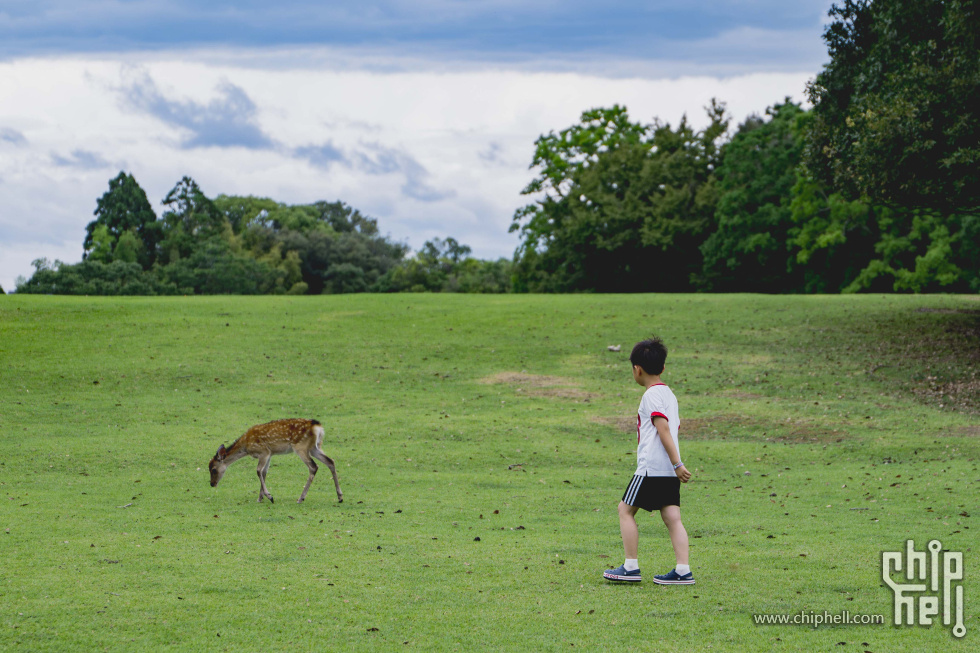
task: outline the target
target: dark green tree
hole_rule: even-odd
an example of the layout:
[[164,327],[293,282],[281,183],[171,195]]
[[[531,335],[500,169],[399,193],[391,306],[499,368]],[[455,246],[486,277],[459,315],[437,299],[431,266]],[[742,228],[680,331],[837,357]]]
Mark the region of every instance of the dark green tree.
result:
[[[843,0],[829,11],[834,20],[823,35],[829,47],[830,61],[807,90],[814,114],[806,157],[808,171],[831,190],[853,198],[864,197],[887,205],[928,209],[948,216],[974,212],[980,207],[980,121],[977,117],[980,87],[980,4],[974,0]],[[952,224],[951,233],[961,228]]]
[[154,270],[144,270],[138,263],[116,260],[109,263],[88,259],[73,265],[58,263],[51,264],[42,259],[34,262],[35,272],[30,279],[18,285],[17,292],[27,294],[98,295],[170,295],[177,294],[178,290],[176,286],[160,278]]
[[282,269],[270,265],[251,256],[233,251],[228,242],[220,238],[210,238],[202,243],[187,255],[161,268],[159,272],[162,277],[186,294],[233,294],[237,295],[280,294],[286,291],[284,283],[286,274]]
[[[302,282],[307,284],[309,294],[359,292],[374,289],[384,275],[401,261],[407,249],[403,244],[395,243],[384,237],[355,230],[338,233],[330,229],[315,229],[307,232],[288,230],[268,232],[285,252],[296,252],[299,258]],[[352,273],[352,267],[359,269],[361,274]]]
[[161,203],[167,208],[161,219],[164,226],[160,247],[160,257],[164,263],[170,263],[190,255],[200,243],[223,235],[226,228],[231,231],[230,223],[211,200],[203,193],[195,181],[186,175],[167,195]]
[[580,124],[539,138],[532,166],[540,173],[522,193],[541,195],[537,201],[516,211],[510,231],[519,231],[522,239],[514,258],[515,289],[537,292],[598,291],[673,291],[690,289],[692,276],[701,273],[701,256],[698,248],[713,225],[717,194],[711,170],[719,164],[719,144],[728,127],[723,106],[715,102],[708,109],[710,125],[696,132],[684,118],[676,129],[657,120],[651,126],[632,123],[623,107],[585,111]]
[[234,233],[238,235],[252,227],[259,226],[271,226],[275,219],[271,217],[287,206],[270,199],[266,198],[219,195],[214,201],[215,208],[224,216],[231,226]]
[[977,229],[980,218],[980,120],[975,119],[980,93],[980,5],[974,0],[846,0],[830,9],[834,20],[825,33],[831,60],[807,90],[814,107],[804,161],[812,181],[801,185],[804,205],[814,206],[812,189],[821,185],[831,216],[800,224],[800,255],[812,266],[811,254],[828,254],[835,248],[851,249],[855,228],[873,240],[873,255],[847,258],[861,270],[843,289],[855,290],[876,288],[902,291],[968,290],[980,288]]
[[766,110],[767,121],[754,115],[740,126],[733,138],[723,146],[721,164],[716,171],[719,199],[715,215],[717,223],[715,230],[700,247],[704,257],[704,281],[707,290],[727,292],[798,292],[803,289],[799,266],[792,266],[789,234],[794,225],[790,203],[804,144],[802,127],[805,111],[788,99]]
[[863,283],[854,284],[876,257],[876,245],[881,239],[880,220],[888,221],[890,212],[882,206],[859,200],[850,200],[839,193],[828,193],[824,186],[800,173],[792,191],[791,214],[795,226],[790,232],[791,264],[796,274],[802,275],[802,291],[808,293],[838,293],[846,289],[853,292],[860,290],[886,292],[893,291],[893,283],[879,274],[872,278],[865,274]]
[[935,211],[891,207],[862,200],[851,200],[839,193],[829,193],[818,183],[802,175],[793,190],[792,215],[796,225],[790,232],[790,243],[794,253],[793,263],[803,278],[803,289],[807,292],[979,292],[980,285],[980,218],[975,215],[962,216],[956,233],[950,230],[949,221]]
[[[100,250],[96,256],[105,261],[112,260],[112,252],[118,239],[128,231],[132,231],[141,242],[135,252],[137,261],[147,270],[151,267],[155,259],[156,249],[160,234],[160,225],[145,192],[130,173],[121,172],[109,182],[109,189],[97,202],[97,207],[94,213],[97,219],[87,224],[83,258],[88,258],[96,249]],[[96,229],[101,226],[105,229],[100,235],[101,243],[96,242]]]
[[357,233],[367,236],[378,236],[379,232],[376,219],[365,216],[359,211],[340,201],[332,202],[319,201],[310,206],[315,212],[319,221],[330,226],[336,233]]
[[426,242],[414,256],[391,270],[381,285],[382,289],[391,292],[403,291],[424,292],[460,291],[460,287],[458,275],[464,262],[470,260],[471,248],[450,237],[444,240],[437,238]]

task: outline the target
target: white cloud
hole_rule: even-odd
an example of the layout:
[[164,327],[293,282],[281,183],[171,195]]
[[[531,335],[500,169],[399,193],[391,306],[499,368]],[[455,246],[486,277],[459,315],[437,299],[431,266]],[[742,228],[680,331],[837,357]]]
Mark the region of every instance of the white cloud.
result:
[[[514,210],[528,201],[518,194],[534,174],[527,169],[538,135],[574,124],[583,110],[618,103],[628,107],[633,120],[651,122],[655,116],[675,124],[685,112],[696,127],[706,124],[703,108],[714,96],[726,102],[735,122],[789,96],[801,101],[808,73],[760,73],[730,77],[614,78],[567,72],[531,72],[511,69],[397,70],[390,72],[307,66],[279,69],[244,65],[229,54],[196,61],[177,55],[68,57],[0,62],[0,134],[0,190],[6,202],[0,217],[0,284],[9,291],[17,275],[31,275],[30,260],[44,256],[73,262],[80,259],[82,238],[97,201],[120,168],[133,173],[159,212],[159,201],[184,174],[193,177],[207,194],[250,194],[292,203],[339,199],[378,219],[381,230],[418,248],[428,238],[452,236],[473,247],[476,257],[511,256],[518,240],[508,229]],[[238,138],[216,139],[216,132]]]

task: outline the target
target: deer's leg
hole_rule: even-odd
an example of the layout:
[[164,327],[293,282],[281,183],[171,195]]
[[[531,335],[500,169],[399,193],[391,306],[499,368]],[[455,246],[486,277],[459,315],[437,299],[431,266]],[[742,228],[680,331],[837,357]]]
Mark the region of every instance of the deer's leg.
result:
[[314,449],[309,453],[318,460],[327,465],[332,474],[338,499],[338,502],[343,502],[343,494],[340,487],[334,461],[318,449]]
[[260,493],[258,502],[262,502],[263,498],[268,496],[270,503],[274,503],[273,496],[268,492],[265,481],[266,475],[269,468],[272,452],[267,453],[263,453],[259,458],[257,472],[260,482]]
[[317,472],[318,468],[315,462],[310,457],[309,453],[301,450],[297,450],[296,453],[308,467],[310,473],[306,484],[300,497],[297,502],[302,503],[305,499],[306,495]]

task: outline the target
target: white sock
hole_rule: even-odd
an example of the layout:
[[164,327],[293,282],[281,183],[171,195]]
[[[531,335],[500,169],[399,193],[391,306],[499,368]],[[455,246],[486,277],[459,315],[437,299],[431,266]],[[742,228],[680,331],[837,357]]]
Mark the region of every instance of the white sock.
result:
[[632,571],[638,569],[638,559],[626,559],[624,565],[625,571]]
[[675,569],[676,573],[682,576],[687,575],[690,571],[690,566],[686,564],[676,564]]

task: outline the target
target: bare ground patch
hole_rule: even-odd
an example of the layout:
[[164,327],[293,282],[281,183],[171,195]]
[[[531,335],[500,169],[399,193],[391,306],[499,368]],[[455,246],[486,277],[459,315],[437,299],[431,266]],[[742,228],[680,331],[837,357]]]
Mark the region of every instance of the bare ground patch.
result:
[[[725,439],[736,430],[742,431],[746,429],[753,429],[758,426],[757,421],[745,416],[733,414],[724,414],[706,418],[681,419],[679,435],[686,440],[714,440]],[[759,429],[760,434],[765,429]]]
[[480,383],[489,384],[503,384],[524,387],[541,388],[574,385],[574,380],[563,377],[540,375],[535,375],[522,372],[503,372],[485,377],[479,380]]
[[562,387],[560,388],[547,388],[524,390],[518,387],[518,391],[522,391],[529,396],[542,397],[552,397],[566,399],[571,399],[584,402],[589,402],[600,397],[598,393],[593,393],[572,387]]
[[976,379],[952,381],[942,381],[933,377],[927,377],[924,383],[912,388],[912,392],[917,396],[931,403],[940,405],[940,407],[951,406],[961,407],[971,412],[980,412],[980,379]]
[[962,426],[958,427],[951,432],[943,433],[939,435],[950,435],[958,437],[976,437],[980,438],[980,425],[971,425],[969,426]]
[[601,396],[599,394],[586,391],[576,386],[574,380],[568,378],[555,376],[529,374],[524,372],[503,372],[482,378],[478,382],[486,384],[507,385],[513,387],[515,391],[530,396],[537,397],[560,398],[588,402]]
[[[922,402],[929,405],[972,413],[980,413],[980,381],[977,371],[980,366],[980,349],[976,344],[980,338],[980,309],[969,307],[923,307],[899,316],[873,321],[859,328],[874,336],[874,344],[860,353],[867,357],[870,376],[882,369],[883,381],[911,391]],[[940,314],[942,318],[928,318],[928,314]]]

